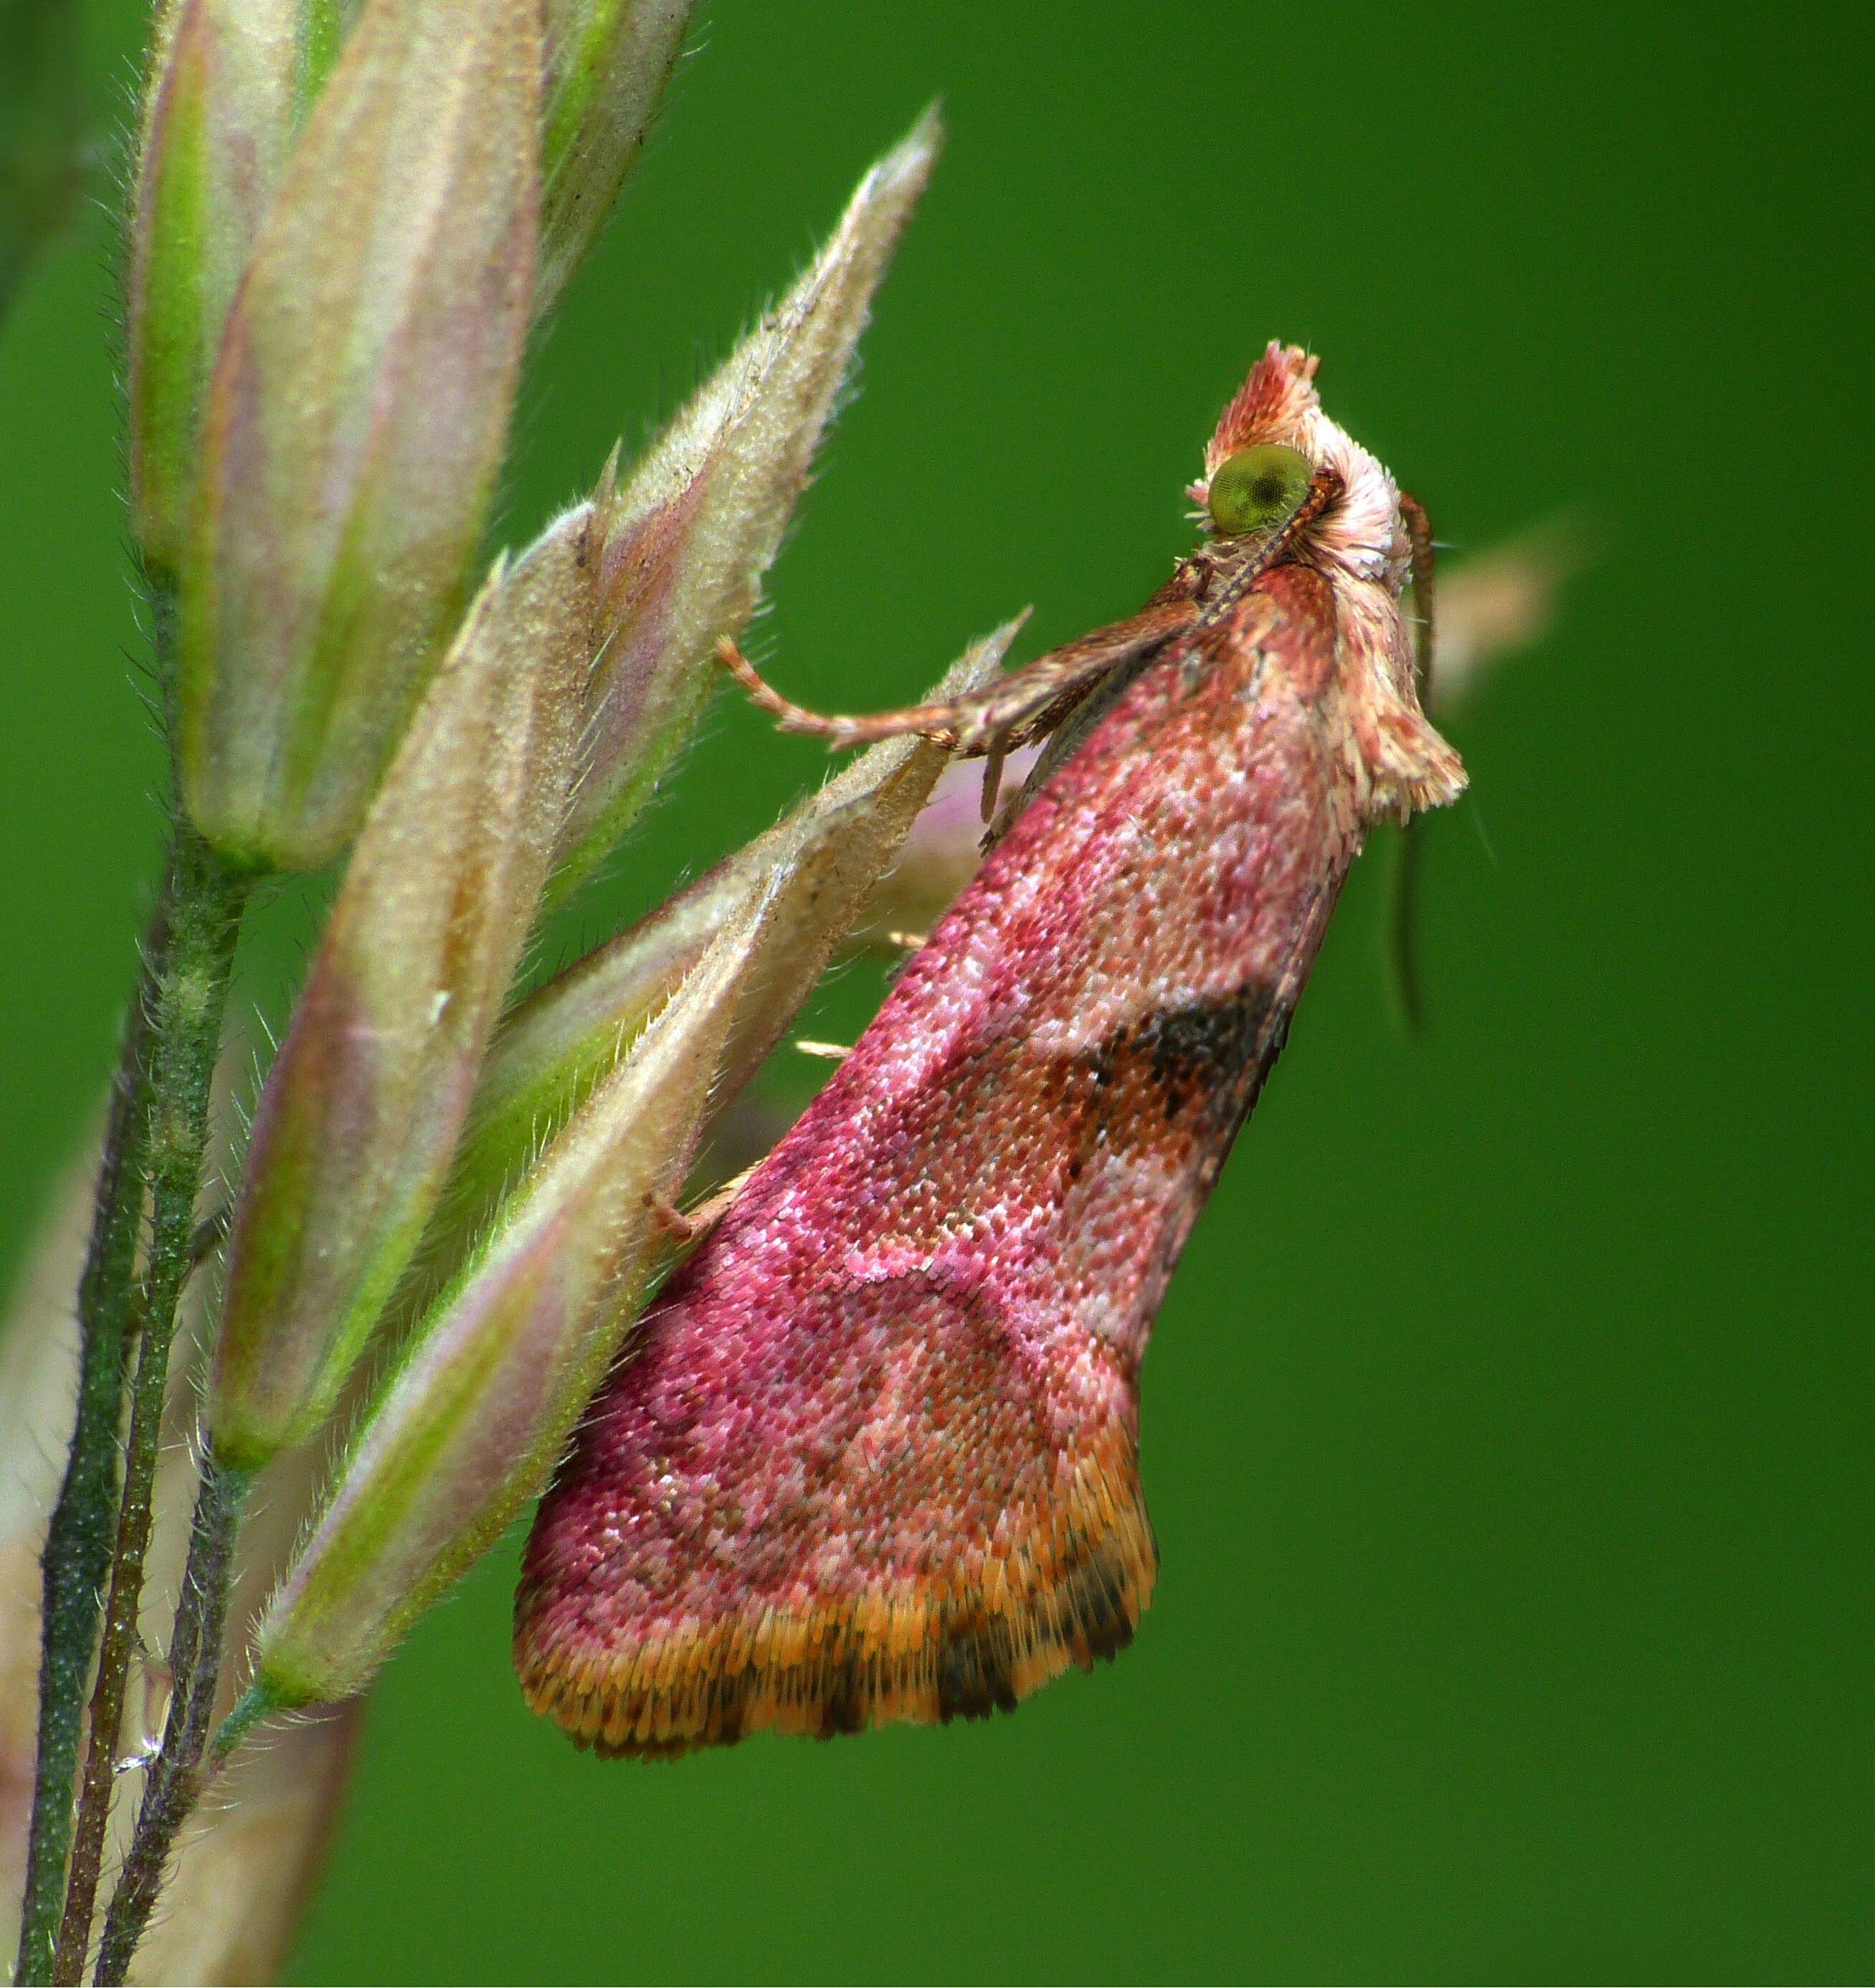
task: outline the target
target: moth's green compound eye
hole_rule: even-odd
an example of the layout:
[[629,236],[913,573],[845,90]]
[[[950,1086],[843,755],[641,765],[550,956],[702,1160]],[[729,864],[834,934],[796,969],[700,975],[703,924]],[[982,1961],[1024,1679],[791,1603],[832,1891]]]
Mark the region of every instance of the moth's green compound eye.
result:
[[1307,459],[1295,449],[1274,444],[1253,446],[1235,453],[1220,465],[1209,481],[1208,503],[1212,522],[1221,536],[1234,536],[1279,525],[1301,505],[1310,487],[1313,473]]

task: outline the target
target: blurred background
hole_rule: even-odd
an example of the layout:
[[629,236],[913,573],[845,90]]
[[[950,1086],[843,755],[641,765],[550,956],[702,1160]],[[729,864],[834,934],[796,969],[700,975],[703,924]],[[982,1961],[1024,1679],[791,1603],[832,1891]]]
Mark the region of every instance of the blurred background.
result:
[[[1417,1041],[1398,1025],[1382,961],[1384,864],[1358,872],[1279,1070],[1174,1283],[1146,1370],[1144,1467],[1164,1558],[1159,1594],[1132,1650],[988,1725],[816,1745],[769,1740],[664,1767],[594,1762],[523,1709],[506,1655],[513,1541],[427,1622],[383,1680],[293,1978],[310,1981],[1860,1979],[1875,1969],[1870,1655],[1868,396],[1843,301],[1867,238],[1846,9],[1792,13],[1346,5],[1290,17],[1218,5],[798,0],[706,15],[619,218],[535,357],[502,532],[513,543],[592,482],[616,433],[641,440],[803,259],[867,163],[941,93],[950,150],[868,334],[863,377],[775,576],[757,647],[790,694],[861,709],[917,694],[970,637],[1033,600],[1030,652],[1133,608],[1188,540],[1181,490],[1218,408],[1272,335],[1319,350],[1327,406],[1424,499],[1457,557],[1567,511],[1596,548],[1542,647],[1502,670],[1451,722],[1475,798],[1429,826],[1422,938],[1430,1024]],[[156,861],[159,753],[134,691],[139,644],[119,499],[109,218],[96,210],[34,272],[0,333],[1,1258],[12,1265],[100,1094]],[[673,794],[551,939],[566,958],[770,821],[825,764],[728,696]],[[277,1018],[317,914],[312,886],[270,905],[248,957],[244,994]],[[83,8],[100,134],[120,129],[144,8],[98,0]],[[838,977],[802,1026],[850,1040],[880,986],[860,969]],[[769,1081],[791,1109],[824,1067],[796,1057]]]

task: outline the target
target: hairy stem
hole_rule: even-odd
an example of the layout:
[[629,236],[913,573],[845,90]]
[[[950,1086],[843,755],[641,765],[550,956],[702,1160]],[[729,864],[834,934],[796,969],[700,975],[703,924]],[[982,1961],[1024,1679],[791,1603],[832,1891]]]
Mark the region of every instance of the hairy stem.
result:
[[127,1022],[110,1100],[90,1235],[76,1302],[81,1347],[75,1424],[60,1491],[42,1552],[43,1606],[35,1780],[15,1979],[23,1984],[49,1981],[69,1851],[84,1702],[113,1538],[126,1349],[143,1203],[147,1132],[148,1056],[157,987],[167,969],[172,938],[173,881],[166,886],[145,945],[140,986]]
[[90,1737],[53,1980],[76,1983],[83,1972],[109,1817],[123,1706],[135,1648],[169,1370],[180,1297],[194,1259],[197,1209],[208,1126],[210,1095],[238,931],[251,880],[226,866],[185,823],[178,823],[172,862],[168,958],[154,987],[148,1058],[149,1088],[146,1158],[151,1211],[150,1241],[137,1303],[139,1344],[122,1496],[91,1711]]
[[211,1453],[204,1463],[170,1657],[175,1684],[160,1750],[151,1767],[135,1831],[105,1922],[95,1980],[101,1983],[122,1983],[157,1901],[177,1834],[194,1809],[204,1784],[203,1762],[216,1696],[240,1516],[252,1480],[250,1474],[227,1469]]

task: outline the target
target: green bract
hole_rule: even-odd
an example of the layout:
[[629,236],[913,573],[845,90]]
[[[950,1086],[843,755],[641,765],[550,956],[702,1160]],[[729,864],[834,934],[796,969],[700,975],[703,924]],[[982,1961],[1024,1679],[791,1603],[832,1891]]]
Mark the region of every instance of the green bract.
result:
[[541,250],[535,308],[543,316],[550,309],[571,273],[596,238],[640,150],[684,41],[693,0],[549,0],[545,11],[546,81],[543,136]]
[[255,870],[319,867],[346,846],[471,593],[471,568],[499,467],[535,291],[541,48],[538,11],[501,0],[368,0],[292,146],[228,309],[208,390],[177,576],[177,753],[183,797],[194,823],[222,857]]

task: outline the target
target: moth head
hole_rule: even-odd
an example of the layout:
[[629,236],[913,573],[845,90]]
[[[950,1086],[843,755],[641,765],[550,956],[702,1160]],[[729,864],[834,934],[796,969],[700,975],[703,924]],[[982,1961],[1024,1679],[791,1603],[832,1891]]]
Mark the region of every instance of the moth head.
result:
[[1294,458],[1303,465],[1304,485],[1316,472],[1333,472],[1340,487],[1332,506],[1309,528],[1308,550],[1310,561],[1334,576],[1377,583],[1397,598],[1407,576],[1408,546],[1394,480],[1380,462],[1323,412],[1315,384],[1319,360],[1302,348],[1271,342],[1226,408],[1205,448],[1205,480],[1190,486],[1189,493],[1202,508],[1200,519],[1221,538],[1257,529],[1257,509],[1273,498],[1280,479],[1271,465]]
[[1387,468],[1322,410],[1316,387],[1316,358],[1299,348],[1270,343],[1225,410],[1205,450],[1205,480],[1190,487],[1205,522],[1223,540],[1267,526],[1319,472],[1333,476],[1334,498],[1311,522],[1293,553],[1331,585],[1336,607],[1336,671],[1367,780],[1363,806],[1370,820],[1396,816],[1454,798],[1465,782],[1455,753],[1432,729],[1417,706],[1414,636],[1400,603],[1410,568],[1411,543],[1397,488]]
[[1219,537],[1228,539],[1262,529],[1302,502],[1319,461],[1313,431],[1320,418],[1313,381],[1318,360],[1299,348],[1271,343],[1223,414],[1205,451],[1204,479],[1189,486],[1188,494],[1201,507],[1201,519]]
[[1230,454],[1211,472],[1205,487],[1204,500],[1211,526],[1220,537],[1232,538],[1265,529],[1292,515],[1308,495],[1314,471],[1308,458],[1298,450],[1280,443],[1257,443]]

